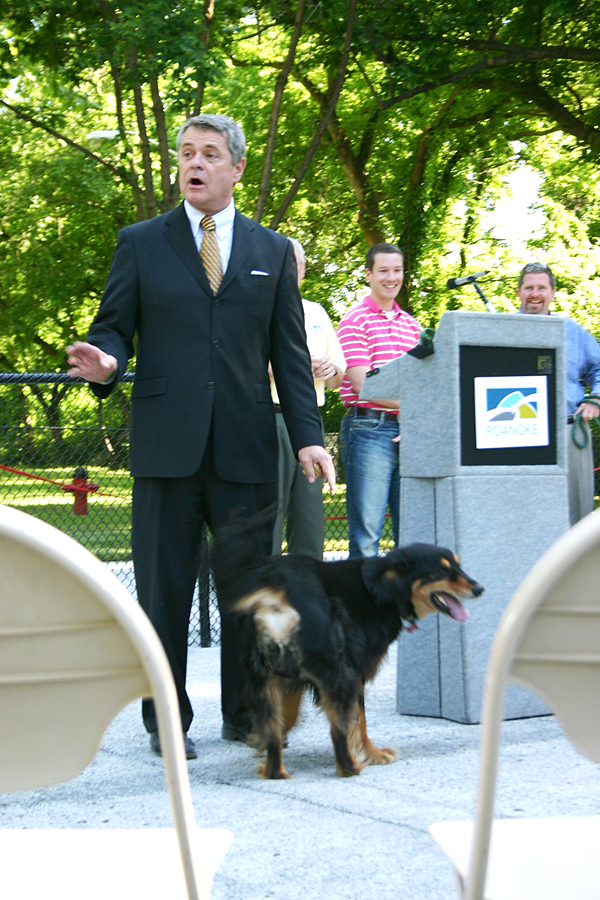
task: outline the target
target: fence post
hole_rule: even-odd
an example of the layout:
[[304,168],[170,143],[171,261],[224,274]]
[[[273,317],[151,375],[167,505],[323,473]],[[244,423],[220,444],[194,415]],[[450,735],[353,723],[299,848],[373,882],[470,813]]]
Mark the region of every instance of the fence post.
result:
[[209,608],[210,582],[209,555],[206,525],[203,525],[201,534],[200,553],[200,561],[198,579],[198,594],[200,634],[200,647],[211,647],[210,615]]

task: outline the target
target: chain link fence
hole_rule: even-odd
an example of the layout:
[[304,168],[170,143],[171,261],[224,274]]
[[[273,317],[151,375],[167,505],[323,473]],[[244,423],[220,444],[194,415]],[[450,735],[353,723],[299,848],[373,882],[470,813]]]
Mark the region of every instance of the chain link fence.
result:
[[[40,518],[68,534],[108,564],[135,597],[135,584],[130,541],[132,480],[128,469],[130,397],[133,374],[129,372],[107,400],[101,401],[94,397],[85,382],[60,374],[36,374],[0,373],[0,502],[15,507]],[[204,646],[220,642],[220,619],[208,563],[208,539],[205,534],[201,563],[190,623],[189,643]],[[326,492],[324,497],[326,522],[325,553],[339,555],[348,549],[345,501],[345,486],[341,483],[333,496]],[[325,441],[339,471],[338,434],[328,434]],[[381,548],[392,546],[391,523],[387,519]]]
[[[0,373],[0,503],[17,507],[44,520],[68,534],[108,564],[135,597],[136,592],[130,541],[132,480],[128,469],[130,397],[133,374],[129,372],[107,400],[101,401],[94,397],[85,382],[60,374],[36,374]],[[202,556],[190,622],[189,644],[208,646],[220,641],[220,620],[208,559],[209,535],[203,535]],[[345,485],[341,482],[332,496],[325,491],[325,556],[338,556],[348,551],[345,500]],[[326,443],[343,480],[337,433],[326,434]],[[385,550],[392,546],[391,520],[387,517],[380,549]],[[593,427],[594,459],[600,459],[600,430]],[[600,494],[600,473],[596,471],[596,495]]]

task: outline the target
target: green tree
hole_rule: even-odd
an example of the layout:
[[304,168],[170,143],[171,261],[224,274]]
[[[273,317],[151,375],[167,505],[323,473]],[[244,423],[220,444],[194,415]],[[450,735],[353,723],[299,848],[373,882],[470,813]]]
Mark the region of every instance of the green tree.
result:
[[[363,291],[362,262],[367,245],[381,239],[399,241],[405,249],[407,275],[402,300],[428,324],[435,324],[445,308],[480,301],[444,291],[445,279],[464,270],[487,268],[512,274],[520,265],[511,247],[485,228],[486,217],[506,191],[506,177],[523,163],[556,173],[556,146],[566,159],[559,192],[546,178],[541,199],[554,224],[545,228],[543,239],[577,257],[567,224],[577,219],[579,247],[587,246],[586,273],[596,266],[597,221],[589,212],[597,206],[597,180],[588,178],[579,186],[585,215],[570,206],[573,172],[594,165],[598,152],[598,45],[600,10],[585,0],[529,0],[517,5],[507,0],[435,0],[425,6],[412,0],[257,0],[251,6],[228,0],[192,0],[186,4],[155,0],[31,0],[5,0],[0,20],[3,38],[0,59],[6,87],[0,98],[2,133],[20,135],[17,151],[3,149],[2,183],[12,200],[11,215],[1,217],[6,265],[0,307],[12,306],[13,321],[32,326],[29,338],[0,339],[0,350],[7,356],[56,362],[66,330],[77,333],[97,303],[117,229],[125,222],[158,214],[178,202],[172,135],[183,118],[199,110],[227,111],[241,121],[249,140],[249,160],[236,198],[241,211],[302,240],[308,252],[307,295],[324,303],[334,318]],[[19,268],[26,248],[32,268],[40,252],[18,243],[23,227],[46,233],[46,281]],[[68,300],[60,240],[69,234],[89,263],[74,278]],[[28,159],[48,160],[48,186],[28,205],[26,178]],[[492,291],[501,308],[510,308],[510,291],[498,280]],[[88,134],[104,130],[116,138],[92,147]],[[61,180],[65,189],[60,217],[55,199]],[[20,306],[29,300],[32,319],[20,315]],[[44,301],[52,320],[43,320]],[[94,229],[85,231],[89,212]]]

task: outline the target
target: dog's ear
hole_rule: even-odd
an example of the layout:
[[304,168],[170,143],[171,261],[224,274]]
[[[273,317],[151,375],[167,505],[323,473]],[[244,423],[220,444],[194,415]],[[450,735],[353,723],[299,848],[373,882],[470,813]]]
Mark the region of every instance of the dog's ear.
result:
[[397,551],[385,557],[372,557],[363,560],[361,566],[361,574],[366,587],[377,605],[393,604],[399,607],[401,618],[409,618],[415,614],[410,603],[410,583],[407,577],[408,571],[407,560]]

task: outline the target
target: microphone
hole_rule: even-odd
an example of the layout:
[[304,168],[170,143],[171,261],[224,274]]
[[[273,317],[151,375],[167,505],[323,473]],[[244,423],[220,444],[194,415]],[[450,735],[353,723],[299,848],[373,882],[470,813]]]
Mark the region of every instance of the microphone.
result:
[[457,278],[452,278],[447,281],[447,289],[454,289],[466,284],[472,284],[478,279],[488,274],[488,270],[484,270],[473,274],[464,276]]
[[435,332],[434,328],[424,328],[420,334],[419,342],[412,348],[407,351],[407,354],[415,357],[421,359],[433,354],[435,351],[433,340]]

